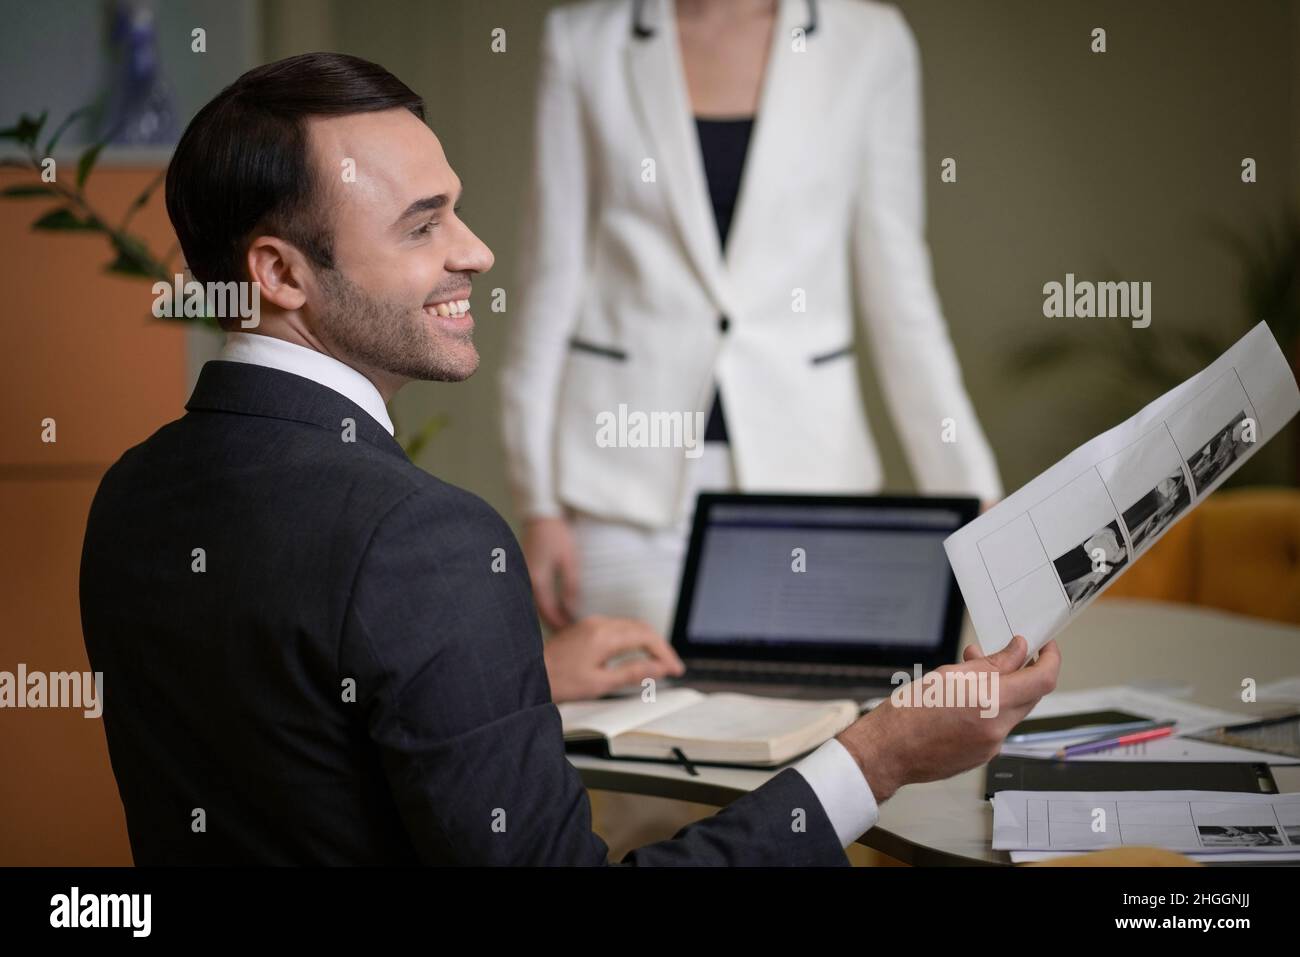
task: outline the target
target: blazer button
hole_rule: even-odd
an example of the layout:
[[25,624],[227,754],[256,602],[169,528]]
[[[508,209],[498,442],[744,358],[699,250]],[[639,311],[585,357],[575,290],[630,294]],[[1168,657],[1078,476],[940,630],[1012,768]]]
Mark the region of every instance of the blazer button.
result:
[[718,325],[719,331],[724,334],[728,332],[730,324],[729,319],[725,316],[719,317]]

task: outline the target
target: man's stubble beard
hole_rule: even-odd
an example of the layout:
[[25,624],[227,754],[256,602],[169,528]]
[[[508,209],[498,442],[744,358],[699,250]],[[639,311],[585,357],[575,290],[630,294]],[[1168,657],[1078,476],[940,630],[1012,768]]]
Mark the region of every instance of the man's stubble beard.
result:
[[438,330],[421,307],[409,307],[390,300],[373,297],[337,269],[324,269],[318,274],[325,296],[324,308],[320,312],[320,332],[342,359],[405,379],[456,382],[468,378],[477,368],[479,359],[470,331],[461,334]]

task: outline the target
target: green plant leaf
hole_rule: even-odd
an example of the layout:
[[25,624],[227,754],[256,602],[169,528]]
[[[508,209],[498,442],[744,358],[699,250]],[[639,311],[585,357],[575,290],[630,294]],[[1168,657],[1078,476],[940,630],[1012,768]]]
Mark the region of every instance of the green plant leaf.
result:
[[156,279],[166,275],[166,269],[155,259],[144,242],[129,233],[110,234],[109,241],[118,255],[104,269],[111,273],[116,273],[120,276],[136,276]]
[[32,224],[32,229],[43,230],[81,230],[98,231],[102,230],[102,226],[97,220],[91,219],[84,220],[77,217],[72,211],[65,207],[61,207],[45,214]]
[[1075,354],[1075,344],[1072,337],[1058,335],[1037,337],[1013,349],[1010,366],[1018,372],[1028,375],[1042,374],[1072,359]]
[[85,150],[77,162],[77,188],[82,189],[101,151],[106,144],[101,141]]
[[155,274],[149,267],[130,257],[119,253],[117,257],[105,267],[105,271],[110,273],[134,277],[152,278]]
[[26,198],[52,196],[58,196],[57,192],[50,186],[38,184],[22,184],[7,187],[0,191],[0,197],[11,198]]
[[117,254],[114,260],[105,267],[108,272],[127,276],[157,278],[163,271],[153,258],[144,242],[137,238],[128,234],[119,234],[110,237],[110,241]]
[[8,128],[0,129],[0,139],[6,139],[13,140],[27,147],[33,148],[48,115],[48,111],[44,111],[39,117],[32,117],[26,114],[22,114],[17,124]]
[[414,462],[422,450],[434,436],[446,426],[448,420],[445,415],[440,414],[429,417],[416,434],[401,443],[410,460]]
[[1266,321],[1285,351],[1294,351],[1300,338],[1300,216],[1293,209],[1286,212],[1278,223],[1269,225],[1252,238],[1233,231],[1220,224],[1212,225],[1212,234],[1230,250],[1238,261],[1241,271],[1240,285],[1250,325],[1261,320]]
[[87,113],[92,107],[85,106],[71,112],[56,129],[47,142],[43,152],[44,157],[50,157],[65,131],[78,119]]
[[163,170],[152,180],[132,202],[124,215],[122,229],[128,224],[137,212],[147,204],[152,194],[161,183],[165,181],[166,170]]

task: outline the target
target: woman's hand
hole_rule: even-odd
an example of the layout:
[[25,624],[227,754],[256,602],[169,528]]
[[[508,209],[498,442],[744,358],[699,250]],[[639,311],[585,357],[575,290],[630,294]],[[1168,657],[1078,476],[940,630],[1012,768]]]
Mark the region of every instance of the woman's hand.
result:
[[572,532],[566,520],[560,517],[542,517],[526,520],[523,546],[537,608],[544,622],[552,629],[561,629],[573,624],[578,597],[578,571],[577,552]]

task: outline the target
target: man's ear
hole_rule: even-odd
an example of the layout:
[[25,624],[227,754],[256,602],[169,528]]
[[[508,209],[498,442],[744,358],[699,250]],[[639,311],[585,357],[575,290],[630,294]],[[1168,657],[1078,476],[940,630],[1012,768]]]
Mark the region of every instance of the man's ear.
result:
[[250,279],[260,284],[260,298],[286,311],[301,309],[306,300],[306,286],[304,281],[308,273],[308,267],[305,259],[298,249],[291,244],[275,236],[260,235],[254,237],[249,244],[246,254],[246,265]]

